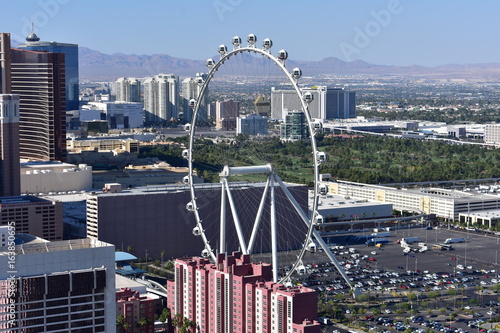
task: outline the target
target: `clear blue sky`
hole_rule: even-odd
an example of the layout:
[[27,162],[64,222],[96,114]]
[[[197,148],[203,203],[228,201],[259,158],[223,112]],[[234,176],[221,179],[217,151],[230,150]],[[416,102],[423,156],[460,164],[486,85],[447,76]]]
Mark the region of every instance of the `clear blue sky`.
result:
[[287,0],[105,0],[0,0],[0,32],[11,32],[14,39],[23,41],[30,28],[30,20],[34,20],[36,33],[44,40],[74,43],[106,53],[145,54],[166,54],[177,57],[201,60],[214,55],[219,44],[223,43],[230,46],[231,37],[238,34],[244,40],[249,33],[256,34],[260,42],[267,37],[274,41],[273,53],[284,47],[292,60],[319,60],[331,56],[346,60],[358,59],[377,64],[396,65],[409,65],[414,64],[432,66],[453,63],[463,64],[468,63],[500,62],[500,0],[343,0],[319,0],[309,1]]

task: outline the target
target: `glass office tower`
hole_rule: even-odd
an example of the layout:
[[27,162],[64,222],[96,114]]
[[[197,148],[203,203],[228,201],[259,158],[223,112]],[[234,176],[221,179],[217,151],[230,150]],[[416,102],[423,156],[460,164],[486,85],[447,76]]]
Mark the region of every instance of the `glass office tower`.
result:
[[19,48],[34,51],[47,51],[53,53],[63,53],[65,56],[65,67],[66,71],[65,75],[66,85],[66,110],[79,110],[79,73],[78,50],[78,45],[76,44],[61,43],[50,41],[41,41],[34,32],[32,32],[26,39],[26,44],[19,45]]

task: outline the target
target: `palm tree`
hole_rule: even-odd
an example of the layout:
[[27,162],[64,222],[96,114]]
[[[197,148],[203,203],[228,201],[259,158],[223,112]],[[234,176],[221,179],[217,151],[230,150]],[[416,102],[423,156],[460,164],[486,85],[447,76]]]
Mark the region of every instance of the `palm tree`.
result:
[[134,249],[130,244],[127,248],[127,252],[130,253],[131,253],[135,250]]
[[438,306],[438,301],[439,293],[436,291],[432,291],[428,293],[428,296],[432,298],[435,298],[435,307],[437,310]]
[[120,328],[123,333],[127,332],[130,328],[130,323],[128,322],[123,314],[121,314],[117,316],[116,323],[117,328]]
[[454,289],[448,289],[447,293],[448,295],[453,297],[454,304],[454,308],[456,308],[456,299],[457,291]]
[[165,321],[166,323],[169,319],[171,315],[170,309],[166,308],[165,307],[162,311],[162,313],[159,317],[159,321],[163,323],[163,327],[165,330]]
[[181,328],[183,320],[182,314],[178,313],[177,313],[172,320],[172,324],[175,325],[173,326],[179,329]]
[[183,318],[181,327],[180,328],[180,332],[183,333],[193,333],[195,328],[196,328],[196,323],[193,321],[187,318]]
[[478,299],[480,299],[481,303],[483,303],[484,293],[485,288],[481,285],[477,287],[478,292],[479,296],[478,294]]
[[142,332],[147,325],[148,327],[151,323],[151,319],[146,317],[141,317],[137,323],[136,321],[136,327],[140,328],[139,329],[139,332]]

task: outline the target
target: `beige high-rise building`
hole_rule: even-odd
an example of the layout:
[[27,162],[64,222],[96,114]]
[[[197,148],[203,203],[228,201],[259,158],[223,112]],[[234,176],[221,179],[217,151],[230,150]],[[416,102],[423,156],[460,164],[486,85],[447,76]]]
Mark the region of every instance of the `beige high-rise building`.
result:
[[154,77],[148,78],[144,81],[144,108],[146,116],[146,121],[150,123],[159,124],[178,118],[179,90],[179,78],[174,74],[160,74]]
[[490,144],[499,144],[500,142],[500,125],[496,124],[489,124],[491,125],[486,125],[485,129],[484,142]]
[[[178,117],[188,122],[192,121],[193,110],[188,104],[189,100],[193,99],[197,100],[201,92],[202,82],[207,78],[207,74],[203,73],[197,73],[195,78],[187,78],[182,81],[182,96],[184,100],[183,107],[183,113]],[[208,99],[209,89],[208,87],[204,94],[204,99],[201,103],[198,112],[198,121],[206,121],[208,118]]]
[[25,195],[27,196],[12,196],[0,198],[0,225],[14,224],[16,233],[26,233],[52,241],[63,239],[63,229],[62,206],[62,202],[49,200],[33,196]]
[[138,79],[134,78],[121,77],[116,80],[115,85],[115,89],[116,101],[125,102],[141,102],[141,83]]

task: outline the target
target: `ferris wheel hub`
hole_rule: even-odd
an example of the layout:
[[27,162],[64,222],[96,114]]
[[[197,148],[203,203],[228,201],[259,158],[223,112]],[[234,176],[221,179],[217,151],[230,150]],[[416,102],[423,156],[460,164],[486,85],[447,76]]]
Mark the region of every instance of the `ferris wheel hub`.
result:
[[227,177],[235,175],[261,174],[265,174],[268,175],[272,173],[273,171],[271,164],[268,164],[264,165],[250,166],[234,167],[224,166],[223,170],[222,171],[219,175],[222,177]]

